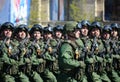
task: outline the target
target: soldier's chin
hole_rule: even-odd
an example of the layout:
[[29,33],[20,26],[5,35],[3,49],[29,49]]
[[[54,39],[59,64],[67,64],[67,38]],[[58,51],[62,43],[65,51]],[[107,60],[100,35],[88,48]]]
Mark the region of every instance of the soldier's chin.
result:
[[99,37],[99,35],[95,34],[94,33],[93,37]]
[[39,37],[34,38],[37,40],[38,40],[41,38]]
[[58,37],[57,35],[57,38],[61,38],[60,34]]
[[10,38],[11,38],[11,35],[8,35],[5,37]]
[[21,37],[21,39],[25,39],[27,37]]
[[79,36],[74,37],[77,39],[81,37]]

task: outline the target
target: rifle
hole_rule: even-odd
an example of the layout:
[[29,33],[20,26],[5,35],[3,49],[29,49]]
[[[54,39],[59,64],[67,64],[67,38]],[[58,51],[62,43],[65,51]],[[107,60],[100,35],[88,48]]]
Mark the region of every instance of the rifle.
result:
[[112,42],[112,44],[113,54],[118,54],[119,49],[117,49],[116,41],[114,40],[110,42]]
[[[112,43],[113,54],[116,55],[118,55],[119,51],[118,46],[117,48],[116,42],[117,41],[113,40]],[[115,70],[119,69],[118,68],[118,59],[117,58],[113,58],[113,65]]]
[[48,39],[44,48],[47,49],[48,49],[50,41],[50,39]]
[[94,37],[93,42],[91,53],[91,56],[93,56],[96,50],[97,52],[98,50],[98,46],[96,37]]
[[39,56],[40,57],[44,58],[44,55],[45,53],[48,49],[50,41],[50,39],[48,39],[45,45],[43,50]]
[[22,52],[23,57],[25,54],[26,56],[26,50],[25,43],[27,42],[27,38],[25,38],[25,39],[21,41],[18,47]]
[[[5,37],[5,39],[3,41],[2,46],[1,44],[0,49],[1,53],[5,52],[3,50],[4,47],[5,49],[5,45],[7,41],[8,40],[11,38]],[[10,44],[8,47],[7,45],[7,50],[9,57],[10,57],[12,53],[11,52],[12,48]]]
[[88,44],[88,40],[86,39],[82,39],[82,40],[84,44],[84,46],[82,50],[82,56],[81,54],[82,57],[83,62],[84,61],[88,54],[89,50],[89,48],[87,44]]
[[51,49],[53,48],[48,44],[50,43],[50,39],[48,39],[44,48],[43,53],[47,51],[49,51],[49,53],[53,55],[55,57],[56,57],[57,49],[53,50],[55,49]]
[[7,42],[7,36],[3,41],[2,45],[0,45],[0,49],[2,52],[2,50],[5,46],[6,40]]
[[56,49],[58,50],[61,45],[61,40],[59,38],[58,41]]
[[104,52],[104,55],[109,54],[110,59],[112,56],[112,50],[109,49],[111,48],[110,43],[111,39],[107,39],[109,40],[102,40],[103,43],[105,48],[103,52]]
[[41,55],[41,51],[42,52],[38,43],[37,44],[37,40],[35,39],[32,44],[32,46],[34,46],[36,50],[38,56]]
[[53,55],[56,59],[57,57],[58,59],[59,49],[61,45],[61,41],[62,40],[58,39],[56,49],[55,47],[53,51]]

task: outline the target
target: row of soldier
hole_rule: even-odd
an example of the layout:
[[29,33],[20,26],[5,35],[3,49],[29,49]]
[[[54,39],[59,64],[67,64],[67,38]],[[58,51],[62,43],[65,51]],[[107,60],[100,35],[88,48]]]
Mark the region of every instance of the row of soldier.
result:
[[119,35],[119,26],[116,22],[110,25],[106,25],[103,29],[102,26],[100,22],[94,22],[90,24],[88,20],[83,20],[83,21],[76,23],[78,22],[67,22],[64,26],[60,25],[58,25],[53,28],[53,27],[49,25],[43,28],[42,27],[41,25],[37,24],[33,25],[33,26],[29,31],[27,26],[22,24],[15,28],[13,24],[9,22],[7,22],[1,25],[0,32],[0,77],[1,81],[6,82],[119,82],[120,80],[120,54],[119,50],[120,50],[119,44],[120,46]]

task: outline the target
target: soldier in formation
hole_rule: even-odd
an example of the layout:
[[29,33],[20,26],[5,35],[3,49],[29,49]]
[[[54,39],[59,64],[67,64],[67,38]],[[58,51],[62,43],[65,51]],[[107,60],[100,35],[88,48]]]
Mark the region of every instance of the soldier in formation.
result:
[[120,32],[119,34],[120,28],[118,23],[113,23],[110,25],[104,25],[104,26],[99,22],[96,21],[91,23],[87,20],[83,20],[80,22],[70,21],[65,23],[65,25],[58,25],[54,26],[50,25],[43,27],[39,24],[35,24],[30,28],[29,29],[27,25],[22,24],[18,26],[13,26],[15,25],[10,22],[6,22],[0,25],[0,81],[3,82],[120,82]]

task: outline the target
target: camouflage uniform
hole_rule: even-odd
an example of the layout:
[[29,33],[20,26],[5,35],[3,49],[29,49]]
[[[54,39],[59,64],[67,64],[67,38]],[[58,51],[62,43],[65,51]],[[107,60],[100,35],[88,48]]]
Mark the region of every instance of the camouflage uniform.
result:
[[[118,64],[120,57],[120,55],[118,53],[118,37],[119,27],[117,23],[113,23],[112,25],[111,23],[111,27],[112,31],[111,29],[111,35],[112,35],[111,38],[111,43],[110,41],[111,45],[111,48],[113,60],[112,64],[113,64],[112,68],[113,67],[111,74],[111,77],[110,77],[113,82],[119,82],[120,80],[120,78],[117,72],[118,71],[118,67],[119,63]],[[114,35],[115,33],[116,35]],[[113,33],[114,34],[112,34],[112,33]],[[116,33],[117,33],[118,34],[116,34]]]
[[87,66],[88,64],[87,69],[89,70],[87,70],[89,73],[90,79],[91,77],[92,82],[102,82],[100,74],[99,74],[102,70],[103,63],[103,59],[101,55],[102,55],[103,45],[101,39],[97,38],[100,36],[95,34],[97,34],[96,31],[97,30],[101,31],[101,27],[98,22],[93,22],[91,25],[90,33],[91,33],[90,39],[91,43],[91,46],[90,53],[86,58],[86,63],[88,63]]
[[[44,38],[45,46],[44,47],[45,51],[44,58],[46,60],[46,64],[45,67],[46,67],[43,73],[42,72],[42,76],[45,82],[57,82],[56,76],[55,75],[58,71],[59,69],[57,61],[58,56],[56,52],[57,52],[56,45],[57,47],[57,43],[56,40],[52,38],[53,27],[52,29],[52,27],[48,25],[47,27],[44,27],[44,35],[46,35],[46,38]],[[52,37],[47,37],[50,35]]]
[[[88,20],[82,20],[80,23],[81,23],[81,39],[83,43],[83,50],[82,50],[83,52],[82,52],[85,55],[84,61],[86,65],[85,71],[88,81],[90,81],[91,82],[91,78],[90,78],[91,75],[89,75],[91,71],[92,72],[93,69],[90,68],[92,67],[92,63],[91,63],[92,61],[89,61],[89,54],[90,54],[91,42],[89,36],[88,37],[89,29],[90,29],[90,22]],[[90,58],[90,60],[92,59]],[[88,60],[87,59],[88,59]],[[89,61],[89,62],[88,61]]]
[[[80,35],[79,37],[76,35],[77,36],[75,42],[78,47],[79,51],[79,54],[75,54],[78,55],[78,58],[75,58],[78,60],[85,63],[86,56],[88,52],[88,46],[89,42],[87,38],[85,42],[83,38],[79,38],[82,36],[81,33],[82,35],[81,31],[82,25],[83,24],[79,23],[76,25],[76,29],[75,27],[74,32],[78,34],[78,32],[80,32],[79,36]],[[82,69],[79,69],[80,74],[81,73],[80,77],[81,75],[80,81],[83,82],[87,82],[87,78],[85,74],[85,68],[80,68]],[[77,52],[77,51],[76,50],[76,52]],[[77,56],[76,55],[76,57],[77,57]]]
[[[104,26],[104,28],[102,30],[103,34],[102,32],[103,36],[102,34],[102,41],[104,45],[104,50],[103,48],[104,52],[103,51],[104,57],[103,55],[104,59],[103,64],[104,62],[103,67],[104,65],[103,70],[102,77],[100,78],[103,78],[103,81],[111,82],[110,77],[109,78],[110,73],[112,70],[112,62],[113,60],[111,50],[110,40],[111,42],[110,37],[110,33],[111,29],[110,25],[108,25]],[[107,76],[105,79],[106,74]]]
[[[81,46],[78,47],[76,43],[76,41],[79,45],[80,42],[81,44],[80,38],[78,42],[78,40],[75,41],[74,39],[73,42],[70,38],[69,40],[69,34],[68,36],[68,40],[65,40],[62,44],[60,48],[59,61],[60,68],[61,72],[59,79],[60,82],[62,81],[63,82],[81,82],[83,81],[82,77],[83,79],[83,71],[82,71],[85,67],[84,61],[79,60],[81,61],[78,60],[79,55],[80,57],[81,51],[79,47]],[[65,30],[65,32],[69,33],[73,34],[72,33],[76,27],[77,23],[75,22],[69,22],[67,23],[66,23],[64,28]],[[75,39],[75,37],[73,38]]]
[[16,56],[18,52],[16,48],[17,44],[10,38],[13,36],[8,36],[12,34],[9,34],[11,30],[12,33],[14,29],[14,25],[12,23],[8,22],[7,22],[2,25],[0,30],[3,31],[4,34],[2,35],[3,37],[1,38],[3,38],[0,42],[0,56],[1,54],[0,59],[1,67],[0,68],[1,74],[0,74],[2,77],[4,82],[15,82],[15,77],[13,76],[16,76],[18,72],[18,63],[16,59],[17,59]]
[[[33,51],[31,55],[32,69],[32,73],[30,77],[32,77],[34,82],[43,82],[43,81],[40,75],[44,70],[45,68],[45,61],[43,59],[44,52],[43,47],[44,49],[44,43],[40,35],[42,35],[42,26],[37,24],[36,24],[31,28],[30,33],[31,37],[32,41],[31,39],[32,42],[31,47],[32,51]],[[37,37],[34,36],[35,34],[36,36]],[[37,38],[38,35],[38,40]]]
[[[30,58],[30,54],[29,50],[30,42],[29,43],[27,37],[26,39],[27,35],[27,26],[23,24],[21,25],[20,25],[16,28],[16,32],[15,33],[18,33],[18,34],[16,34],[17,38],[16,38],[18,42],[19,43],[18,48],[20,51],[19,55],[18,53],[19,60],[18,58],[19,62],[19,70],[18,77],[21,82],[30,82],[29,79],[29,77],[27,76],[31,71],[31,65]],[[23,38],[19,37],[22,35],[20,35],[19,34],[20,33],[21,34],[21,32],[25,33],[25,35],[23,33],[22,37],[23,35],[25,36]]]

